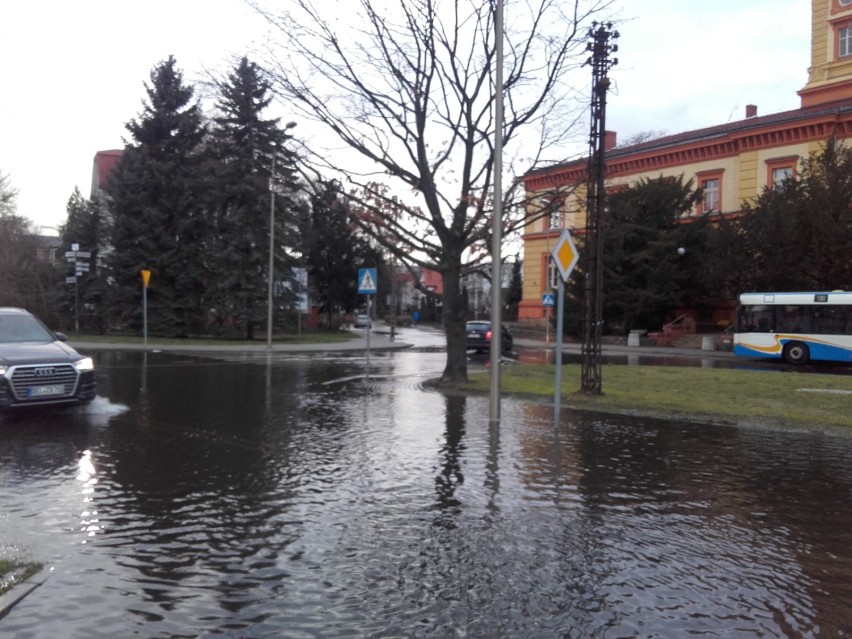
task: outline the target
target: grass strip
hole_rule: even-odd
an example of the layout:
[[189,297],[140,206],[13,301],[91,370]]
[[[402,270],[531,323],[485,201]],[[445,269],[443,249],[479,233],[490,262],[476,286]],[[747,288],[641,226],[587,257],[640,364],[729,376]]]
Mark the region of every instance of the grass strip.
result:
[[[852,427],[852,376],[794,372],[677,367],[606,365],[602,367],[602,395],[591,395],[580,393],[581,366],[572,364],[562,368],[562,401],[563,405],[602,411],[682,417],[703,421],[730,423],[754,423],[811,428],[830,427]],[[502,367],[501,393],[525,397],[554,398],[555,365],[519,365]],[[459,391],[488,393],[490,385],[490,373],[471,373],[468,382],[454,386]]]
[[[198,337],[194,338],[169,338],[148,336],[148,346],[165,345],[194,346],[224,346],[237,347],[249,345],[266,345],[266,338],[253,340],[239,339],[222,339]],[[359,336],[349,331],[324,332],[305,332],[301,334],[284,335],[273,337],[273,344],[330,344],[347,342]],[[76,343],[99,343],[139,345],[144,344],[144,338],[139,336],[117,335],[99,335],[66,333],[68,341]]]
[[0,559],[0,594],[2,594],[18,584],[24,581],[41,570],[42,565],[37,563],[24,563],[8,560]]

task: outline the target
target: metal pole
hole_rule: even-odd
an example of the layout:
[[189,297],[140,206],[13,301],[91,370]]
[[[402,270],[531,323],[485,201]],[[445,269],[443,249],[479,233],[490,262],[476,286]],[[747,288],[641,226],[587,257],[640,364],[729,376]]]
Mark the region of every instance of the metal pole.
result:
[[148,343],[147,316],[147,286],[146,287],[143,281],[143,338],[145,350],[147,351]]
[[272,350],[273,299],[274,263],[274,235],[275,213],[275,197],[274,188],[275,156],[273,151],[271,170],[269,182],[270,198],[270,215],[269,248],[268,283],[267,316],[267,350]]
[[494,207],[492,223],[492,296],[491,321],[492,327],[490,381],[490,420],[496,423],[500,418],[500,402],[501,380],[500,360],[502,352],[502,330],[501,326],[502,294],[501,260],[502,248],[502,180],[503,122],[504,118],[503,103],[503,0],[497,0],[495,12],[495,47],[496,61],[495,84],[495,115],[494,168]]
[[372,326],[371,301],[371,297],[368,293],[367,298],[367,314],[368,320],[366,340],[366,363],[369,370],[370,363],[370,339]]
[[75,271],[75,279],[74,283],[75,289],[75,332],[79,334],[79,310],[78,312],[79,304],[79,297],[78,286],[79,276],[76,275],[76,269]]
[[592,89],[590,145],[588,172],[587,214],[585,244],[586,261],[581,381],[581,392],[589,394],[602,394],[601,349],[603,295],[602,291],[603,273],[603,244],[605,201],[605,138],[606,96],[610,83],[606,74],[610,67],[617,63],[617,59],[610,60],[609,53],[617,50],[617,46],[609,42],[619,37],[619,33],[610,31],[611,24],[593,23],[588,48],[592,53],[590,60],[593,73]]
[[563,280],[560,276],[557,288],[557,318],[556,341],[555,372],[554,409],[554,425],[557,426],[560,422],[561,407],[562,365],[564,306],[564,285]]

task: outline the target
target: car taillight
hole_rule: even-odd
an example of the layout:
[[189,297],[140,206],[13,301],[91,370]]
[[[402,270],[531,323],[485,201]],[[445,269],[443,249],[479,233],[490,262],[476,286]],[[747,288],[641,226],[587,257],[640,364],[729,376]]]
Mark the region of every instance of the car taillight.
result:
[[492,332],[491,330],[487,330],[485,336],[487,340],[490,340],[492,336]]

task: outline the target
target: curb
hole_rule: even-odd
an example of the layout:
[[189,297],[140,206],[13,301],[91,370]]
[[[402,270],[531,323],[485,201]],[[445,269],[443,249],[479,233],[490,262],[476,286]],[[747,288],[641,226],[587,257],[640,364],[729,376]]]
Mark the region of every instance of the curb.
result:
[[12,608],[37,588],[47,581],[52,573],[52,568],[48,569],[47,574],[42,575],[45,569],[41,568],[39,571],[32,575],[27,579],[15,585],[7,591],[0,595],[0,619],[6,616]]

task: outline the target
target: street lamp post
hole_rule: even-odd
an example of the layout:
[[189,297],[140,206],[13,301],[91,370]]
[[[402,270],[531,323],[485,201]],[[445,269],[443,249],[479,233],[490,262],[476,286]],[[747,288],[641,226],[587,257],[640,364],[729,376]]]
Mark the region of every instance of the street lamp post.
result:
[[275,155],[273,150],[269,182],[270,202],[270,211],[269,252],[268,279],[267,318],[267,349],[271,351],[272,347],[273,302],[274,262],[275,213],[275,195],[274,186],[275,164]]
[[[274,268],[275,219],[275,190],[274,186],[275,172],[275,144],[273,143],[271,166],[271,171],[269,180],[270,202],[270,216],[268,280],[267,305],[267,350],[272,351],[273,306]],[[285,141],[290,136],[285,132],[296,126],[296,122],[290,122],[285,125],[284,136]]]

